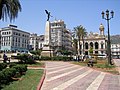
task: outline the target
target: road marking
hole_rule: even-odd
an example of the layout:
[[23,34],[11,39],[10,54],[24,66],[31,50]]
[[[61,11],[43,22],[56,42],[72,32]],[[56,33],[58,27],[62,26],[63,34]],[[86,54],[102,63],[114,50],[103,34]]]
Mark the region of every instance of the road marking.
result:
[[101,74],[91,83],[93,84],[89,84],[91,85],[85,90],[97,90],[99,87],[101,83],[105,76],[105,73],[101,72]]
[[80,79],[84,77],[93,71],[91,68],[90,70],[89,70],[82,74],[64,83],[50,90],[63,90],[72,84],[76,82]]
[[63,74],[52,77],[46,81],[51,81],[56,79],[70,74],[75,72],[84,68],[85,67],[81,67],[81,68],[76,69],[72,71],[65,73],[63,73]]
[[58,70],[50,72],[47,73],[47,75],[54,73],[55,73],[65,70],[70,69],[75,67],[79,67],[77,66],[71,66],[73,67],[69,67]]

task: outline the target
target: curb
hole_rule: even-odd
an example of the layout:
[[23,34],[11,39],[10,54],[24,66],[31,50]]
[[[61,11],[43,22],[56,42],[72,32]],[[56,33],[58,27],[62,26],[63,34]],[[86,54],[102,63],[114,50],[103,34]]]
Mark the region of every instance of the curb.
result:
[[43,74],[37,87],[37,90],[41,90],[41,88],[43,84],[46,74],[46,70],[45,69]]

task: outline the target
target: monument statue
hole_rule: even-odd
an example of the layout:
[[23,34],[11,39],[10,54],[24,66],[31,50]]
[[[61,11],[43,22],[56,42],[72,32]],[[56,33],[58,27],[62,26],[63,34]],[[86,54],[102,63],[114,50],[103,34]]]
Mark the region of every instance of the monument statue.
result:
[[53,17],[50,15],[50,11],[49,13],[46,9],[45,11],[47,15],[47,21],[49,21],[50,17]]

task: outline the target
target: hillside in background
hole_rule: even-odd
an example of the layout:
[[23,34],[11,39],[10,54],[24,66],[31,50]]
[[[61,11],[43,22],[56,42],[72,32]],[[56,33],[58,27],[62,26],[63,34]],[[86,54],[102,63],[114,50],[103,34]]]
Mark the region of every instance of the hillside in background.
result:
[[111,44],[115,44],[120,43],[120,35],[113,35],[109,38],[111,38]]

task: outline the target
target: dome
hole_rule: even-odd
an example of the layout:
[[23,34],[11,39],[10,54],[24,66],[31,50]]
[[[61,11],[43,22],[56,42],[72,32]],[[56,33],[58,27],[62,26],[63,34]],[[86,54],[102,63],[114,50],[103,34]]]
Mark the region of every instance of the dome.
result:
[[102,23],[101,22],[99,29],[100,30],[104,30],[104,27]]

